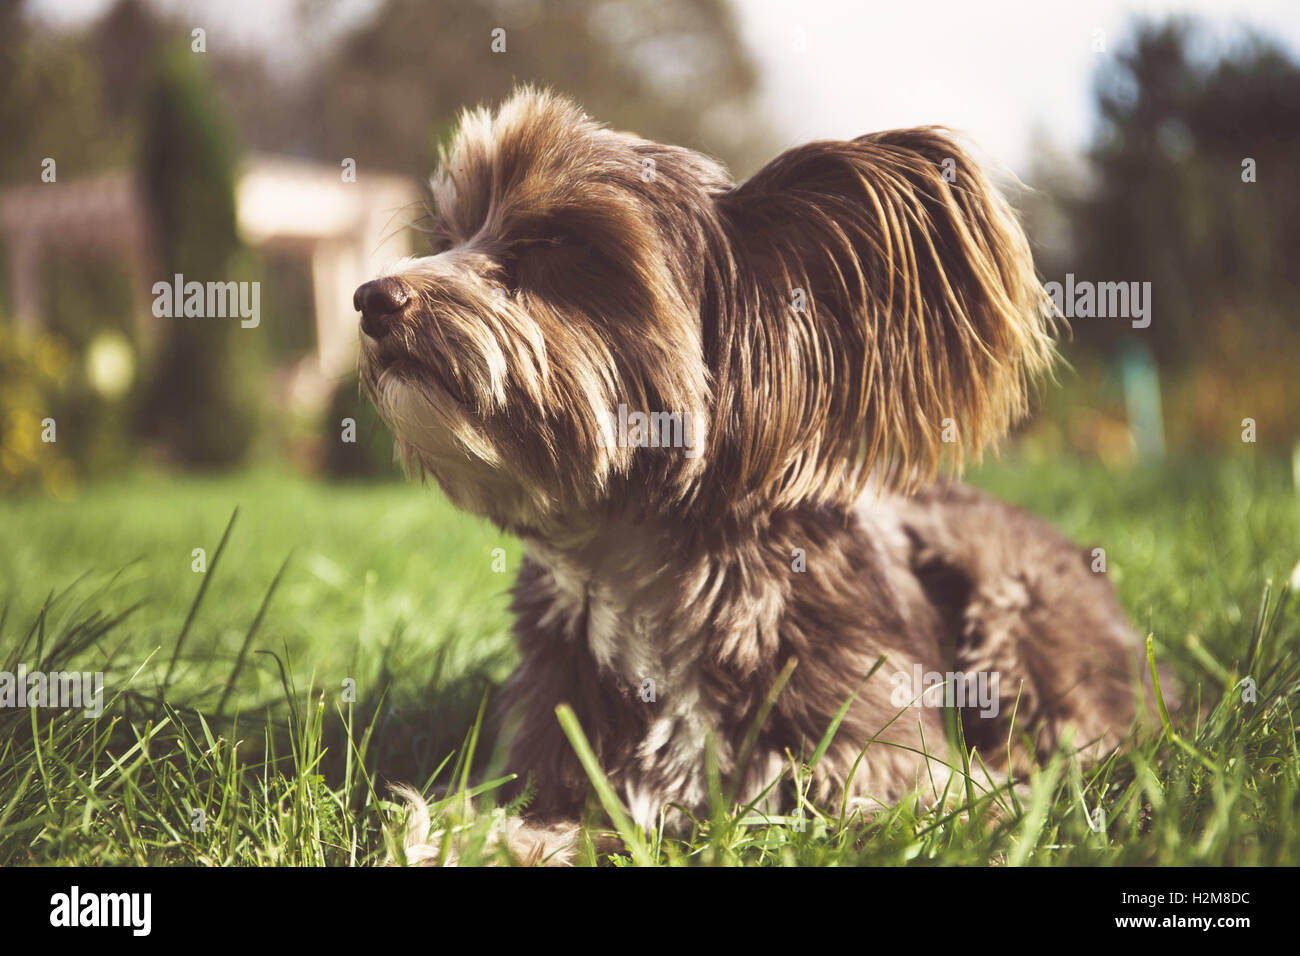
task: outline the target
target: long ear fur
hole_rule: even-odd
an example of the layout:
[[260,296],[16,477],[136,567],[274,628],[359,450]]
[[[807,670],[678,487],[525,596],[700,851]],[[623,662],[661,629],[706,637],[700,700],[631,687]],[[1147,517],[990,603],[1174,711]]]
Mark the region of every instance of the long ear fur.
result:
[[727,249],[715,278],[718,290],[717,327],[705,329],[717,396],[716,453],[738,496],[776,508],[807,501],[849,503],[861,490],[874,466],[880,469],[887,486],[900,487],[933,477],[946,450],[956,465],[1002,435],[1026,406],[1031,381],[1052,362],[1052,322],[1025,235],[1005,201],[943,130],[924,128],[875,134],[850,141],[817,142],[789,151],[717,200]]

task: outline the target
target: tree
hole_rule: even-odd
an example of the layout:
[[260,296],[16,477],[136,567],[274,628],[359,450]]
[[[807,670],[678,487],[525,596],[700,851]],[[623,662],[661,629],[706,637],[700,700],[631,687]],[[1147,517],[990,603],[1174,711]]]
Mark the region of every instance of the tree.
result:
[[[1300,167],[1300,69],[1282,49],[1256,36],[1210,56],[1196,51],[1213,49],[1204,28],[1187,20],[1140,24],[1128,48],[1098,73],[1097,96],[1102,128],[1089,153],[1097,186],[1073,209],[1080,278],[1150,281],[1158,314],[1142,335],[1166,367],[1180,367],[1233,340],[1258,352],[1295,348],[1298,343],[1293,304],[1300,292],[1300,272],[1293,267],[1300,252],[1300,184],[1292,173]],[[1076,322],[1079,339],[1100,347],[1125,334],[1123,323]],[[1243,181],[1244,164],[1253,165],[1256,182]]]
[[702,149],[744,167],[771,149],[753,109],[757,72],[741,41],[728,3],[723,0],[665,3],[655,0],[567,0],[506,6],[486,0],[386,0],[369,20],[344,36],[322,64],[314,88],[320,102],[308,115],[318,118],[320,139],[328,154],[352,156],[371,166],[425,176],[433,159],[433,143],[464,107],[502,100],[518,82],[549,85],[580,100],[593,116],[649,137]]
[[[234,202],[235,150],[233,136],[217,104],[213,88],[188,48],[173,48],[162,55],[150,97],[140,167],[141,190],[148,208],[160,280],[170,285],[178,273],[187,282],[251,281],[249,273],[236,276],[242,265]],[[252,374],[254,330],[242,328],[238,318],[163,317],[165,338],[139,413],[144,437],[161,441],[175,459],[189,465],[222,466],[236,463],[245,455],[253,439],[257,388]]]

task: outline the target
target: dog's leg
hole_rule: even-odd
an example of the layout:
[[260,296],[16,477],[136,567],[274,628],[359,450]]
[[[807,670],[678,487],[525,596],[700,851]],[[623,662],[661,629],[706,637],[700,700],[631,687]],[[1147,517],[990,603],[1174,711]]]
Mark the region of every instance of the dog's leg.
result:
[[954,670],[996,688],[991,703],[962,708],[963,729],[968,740],[991,765],[1005,764],[1010,738],[1013,769],[1021,770],[1027,758],[1043,759],[1055,750],[1069,732],[1073,745],[1096,757],[1114,747],[1130,729],[1136,716],[1149,708],[1135,706],[1141,693],[1141,646],[1118,603],[1109,579],[1091,551],[1073,545],[1051,526],[1017,508],[987,498],[961,485],[943,485],[897,504],[913,543],[912,566],[954,634]]

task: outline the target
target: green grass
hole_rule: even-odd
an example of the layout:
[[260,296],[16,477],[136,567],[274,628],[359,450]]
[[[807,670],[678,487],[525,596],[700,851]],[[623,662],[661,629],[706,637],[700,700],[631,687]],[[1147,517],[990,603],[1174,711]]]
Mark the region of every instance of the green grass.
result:
[[[52,708],[0,709],[0,864],[374,864],[396,855],[402,819],[387,786],[402,781],[446,795],[432,805],[437,829],[454,833],[461,862],[483,860],[503,758],[483,705],[512,667],[507,592],[518,564],[519,546],[488,525],[455,512],[436,491],[407,485],[321,485],[271,470],[227,477],[173,478],[147,474],[91,487],[72,503],[33,497],[0,499],[0,671],[103,670],[108,704],[98,719]],[[808,808],[802,829],[727,804],[719,781],[717,805],[686,840],[633,832],[590,758],[595,792],[622,836],[624,851],[586,861],[732,864],[1296,864],[1300,769],[1293,710],[1300,687],[1300,608],[1284,585],[1300,555],[1300,496],[1283,464],[1242,459],[1223,463],[1186,462],[1116,474],[1088,465],[1004,463],[974,473],[974,482],[1049,518],[1082,544],[1105,547],[1108,567],[1131,618],[1185,687],[1194,714],[1156,740],[1128,746],[1100,766],[1082,768],[1064,752],[1018,792],[988,792],[976,762],[942,811],[907,802],[865,821],[836,806]],[[1256,703],[1243,703],[1235,682],[1249,674],[1258,682]],[[581,754],[586,739],[570,713],[557,716]],[[195,548],[206,549],[207,573],[192,570]],[[343,700],[344,680],[355,681],[355,703]],[[496,548],[504,549],[505,574],[493,570]]]

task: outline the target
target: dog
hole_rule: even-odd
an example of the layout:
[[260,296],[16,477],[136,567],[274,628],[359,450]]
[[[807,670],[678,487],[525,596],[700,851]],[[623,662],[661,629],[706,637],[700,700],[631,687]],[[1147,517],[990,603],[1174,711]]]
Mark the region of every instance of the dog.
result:
[[[434,254],[402,260],[359,288],[361,386],[391,430],[407,469],[435,480],[452,502],[520,538],[527,554],[512,595],[520,663],[503,696],[517,726],[509,768],[536,785],[535,799],[506,837],[519,857],[566,856],[588,796],[588,779],[554,713],[569,703],[633,819],[648,830],[709,807],[709,760],[742,804],[764,794],[771,811],[790,804],[771,783],[811,755],[843,704],[852,702],[811,776],[810,799],[844,799],[867,812],[931,788],[951,759],[941,703],[952,705],[952,683],[925,683],[924,675],[985,676],[983,701],[956,700],[965,742],[1000,774],[1032,765],[1069,741],[1093,756],[1117,746],[1138,718],[1138,641],[1094,557],[1033,516],[943,477],[939,471],[976,457],[1027,411],[1032,392],[1054,361],[1058,321],[1036,273],[1027,239],[1010,207],[948,131],[921,127],[791,148],[738,186],[713,158],[608,128],[553,91],[522,87],[496,110],[467,111],[432,183]],[[788,677],[742,764],[745,738],[781,676]]]

